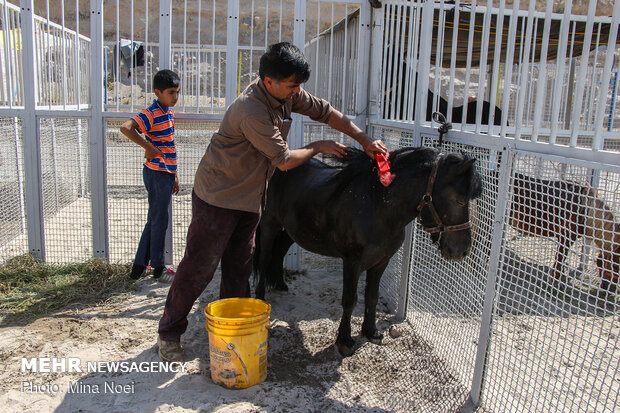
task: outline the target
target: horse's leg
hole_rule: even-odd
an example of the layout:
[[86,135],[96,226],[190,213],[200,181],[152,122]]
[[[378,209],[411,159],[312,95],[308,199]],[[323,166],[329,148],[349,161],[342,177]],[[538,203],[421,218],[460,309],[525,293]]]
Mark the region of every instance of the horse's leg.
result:
[[259,244],[260,248],[258,248],[258,266],[259,280],[256,287],[255,294],[257,298],[264,299],[265,295],[265,287],[269,273],[270,265],[272,258],[272,253],[275,241],[281,229],[281,225],[274,219],[263,215],[260,224],[259,238],[255,241]]
[[380,344],[383,336],[376,328],[376,308],[378,301],[380,280],[383,273],[389,262],[389,257],[388,257],[379,264],[367,270],[366,275],[365,302],[365,309],[364,320],[362,326],[362,332],[369,341],[375,344]]
[[556,285],[559,283],[564,283],[566,278],[564,268],[564,262],[566,258],[571,245],[575,241],[574,236],[570,237],[563,234],[559,234],[559,245],[558,250],[556,256],[554,268],[552,272],[552,282]]
[[347,259],[343,259],[343,286],[342,301],[343,313],[339,327],[336,343],[339,352],[343,357],[347,357],[353,354],[354,350],[354,341],[351,336],[351,316],[357,300],[357,289],[358,281],[361,271]]
[[288,235],[287,231],[283,229],[278,234],[274,242],[272,262],[270,268],[270,273],[273,274],[274,288],[275,290],[288,291],[288,287],[284,280],[284,274],[283,261],[285,256],[293,242],[292,238]]

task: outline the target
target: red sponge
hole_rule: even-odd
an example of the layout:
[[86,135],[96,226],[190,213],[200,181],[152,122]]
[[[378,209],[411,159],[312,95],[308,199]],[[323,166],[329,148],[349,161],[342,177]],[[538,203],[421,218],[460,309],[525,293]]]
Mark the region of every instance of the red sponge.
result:
[[378,173],[381,184],[387,187],[391,184],[395,177],[395,175],[390,172],[390,166],[386,156],[382,154],[378,153],[374,155],[378,166]]

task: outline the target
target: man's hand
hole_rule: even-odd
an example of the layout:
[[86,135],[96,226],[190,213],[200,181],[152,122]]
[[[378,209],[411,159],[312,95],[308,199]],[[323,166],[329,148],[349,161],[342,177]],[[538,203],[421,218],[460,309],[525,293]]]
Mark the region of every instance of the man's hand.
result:
[[164,156],[164,155],[162,151],[150,144],[148,144],[148,145],[145,149],[145,154],[144,156],[149,162],[153,160],[154,158],[158,157],[162,157],[163,160]]
[[387,155],[388,151],[386,145],[380,140],[371,140],[365,147],[364,145],[364,150],[367,155],[374,159],[376,153],[379,153]]
[[362,147],[368,156],[374,159],[376,153],[388,154],[386,145],[380,140],[374,140],[364,132],[348,118],[336,109],[333,109],[328,120],[328,125],[337,130],[346,134],[356,140]]
[[176,195],[179,193],[180,189],[180,187],[178,175],[176,172],[175,174],[173,187],[172,194]]
[[331,140],[323,140],[321,141],[317,141],[310,145],[313,146],[317,153],[328,154],[334,155],[341,158],[346,155],[348,148],[344,145],[338,142]]

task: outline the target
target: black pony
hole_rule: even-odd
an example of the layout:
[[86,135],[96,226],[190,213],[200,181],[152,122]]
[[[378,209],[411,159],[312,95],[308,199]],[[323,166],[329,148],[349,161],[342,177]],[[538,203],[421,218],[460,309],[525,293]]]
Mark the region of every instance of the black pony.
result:
[[282,290],[288,290],[283,279],[283,258],[291,244],[295,242],[308,251],[343,259],[343,313],[336,342],[339,351],[344,357],[353,354],[354,341],[351,336],[351,315],[357,300],[357,283],[362,272],[366,270],[365,311],[362,332],[372,343],[379,343],[383,336],[376,328],[375,316],[380,279],[390,259],[403,243],[406,225],[417,217],[438,246],[442,256],[449,260],[459,260],[465,257],[471,246],[471,231],[469,227],[469,201],[481,194],[481,179],[474,166],[474,159],[461,154],[441,154],[434,148],[404,148],[391,153],[389,159],[395,179],[387,188],[380,184],[374,162],[364,152],[350,148],[340,167],[333,167],[314,159],[294,169],[284,172],[277,170],[269,184],[266,207],[259,226],[255,262],[259,275],[256,297],[264,298],[266,284]]

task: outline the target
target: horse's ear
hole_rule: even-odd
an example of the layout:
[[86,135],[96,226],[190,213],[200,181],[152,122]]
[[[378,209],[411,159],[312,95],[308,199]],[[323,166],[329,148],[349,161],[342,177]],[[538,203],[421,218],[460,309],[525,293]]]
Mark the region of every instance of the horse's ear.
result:
[[458,173],[459,174],[463,174],[469,171],[475,162],[475,158],[470,158],[472,159],[467,159],[463,161],[459,168]]

